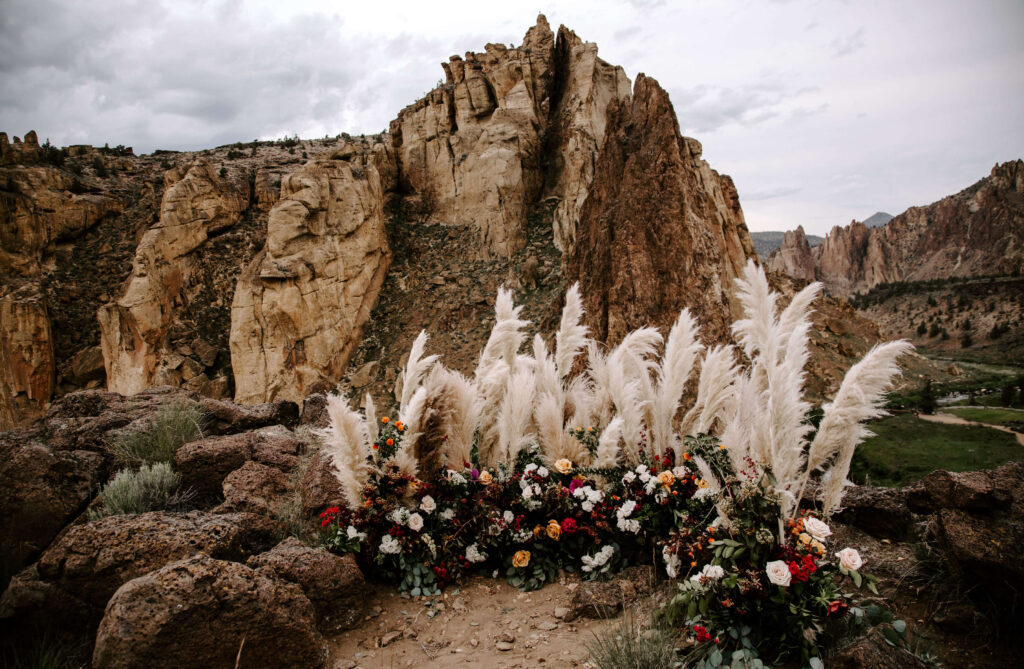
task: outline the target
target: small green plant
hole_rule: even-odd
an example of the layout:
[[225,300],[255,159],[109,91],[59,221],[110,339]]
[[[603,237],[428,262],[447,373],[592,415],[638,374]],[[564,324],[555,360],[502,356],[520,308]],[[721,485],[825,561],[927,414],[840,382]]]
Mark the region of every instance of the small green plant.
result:
[[599,669],[661,669],[679,666],[676,657],[676,639],[670,628],[663,626],[642,627],[632,625],[624,619],[618,627],[611,627],[594,636],[593,641],[585,645],[592,661]]
[[102,178],[106,178],[109,176],[109,172],[103,160],[98,156],[96,156],[93,161],[92,164],[93,169],[97,177]]
[[190,490],[182,491],[180,476],[166,463],[158,463],[151,465],[143,465],[139,470],[123,469],[101,490],[99,497],[100,504],[89,511],[90,521],[113,515],[130,514],[161,510],[180,510],[186,507],[193,495]]
[[63,634],[55,627],[44,627],[38,625],[17,635],[0,637],[0,666],[11,669],[80,669],[88,666],[87,655],[88,641]]
[[936,400],[932,386],[932,382],[929,378],[925,383],[922,392],[919,405],[919,408],[922,413],[930,415],[934,413],[936,406]]
[[108,452],[121,464],[129,467],[160,462],[171,463],[179,447],[201,436],[202,411],[192,402],[176,401],[158,410],[147,427],[135,430],[130,429],[121,431],[107,447]]

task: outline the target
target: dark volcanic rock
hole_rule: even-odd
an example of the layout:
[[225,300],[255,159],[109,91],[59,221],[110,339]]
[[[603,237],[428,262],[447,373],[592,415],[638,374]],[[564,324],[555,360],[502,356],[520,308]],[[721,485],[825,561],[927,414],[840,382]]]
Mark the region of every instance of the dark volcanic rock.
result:
[[320,629],[325,632],[353,628],[363,617],[365,600],[364,593],[365,581],[352,555],[338,556],[323,549],[308,547],[294,537],[284,541],[269,552],[250,558],[246,564],[253,568],[268,568],[280,578],[298,584],[313,604]]
[[347,506],[343,489],[335,474],[334,467],[327,455],[319,450],[312,458],[303,476],[300,490],[303,512],[306,517],[314,517],[326,508],[334,506]]
[[287,494],[289,489],[287,476],[278,469],[264,465],[254,461],[247,461],[239,468],[230,473],[223,481],[223,492],[225,500],[223,508],[242,512],[267,514],[277,501]]
[[296,403],[282,400],[252,406],[240,405],[225,401],[206,398],[199,403],[204,413],[204,431],[211,435],[224,435],[276,425],[295,426],[299,419],[299,408]]
[[184,445],[177,451],[174,468],[181,474],[183,486],[193,488],[201,500],[210,500],[220,496],[225,478],[250,459],[286,472],[294,468],[299,462],[299,457],[305,446],[287,429],[275,427],[262,430],[201,439]]
[[111,599],[97,633],[92,665],[98,669],[154,667],[209,669],[243,667],[255,668],[276,667],[313,668],[323,666],[326,658],[323,640],[316,628],[314,608],[297,585],[280,580],[240,564],[218,560],[198,554],[127,582]]

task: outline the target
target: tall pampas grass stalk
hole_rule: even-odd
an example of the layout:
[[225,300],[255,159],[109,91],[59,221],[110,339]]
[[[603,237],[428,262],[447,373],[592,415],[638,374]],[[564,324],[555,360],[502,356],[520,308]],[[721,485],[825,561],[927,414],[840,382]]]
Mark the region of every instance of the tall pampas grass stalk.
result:
[[322,441],[322,447],[334,468],[338,479],[350,508],[357,508],[361,503],[362,490],[373,469],[367,458],[372,452],[370,439],[366,420],[350,407],[346,398],[340,395],[327,395],[327,410],[330,421],[328,427],[318,433]]

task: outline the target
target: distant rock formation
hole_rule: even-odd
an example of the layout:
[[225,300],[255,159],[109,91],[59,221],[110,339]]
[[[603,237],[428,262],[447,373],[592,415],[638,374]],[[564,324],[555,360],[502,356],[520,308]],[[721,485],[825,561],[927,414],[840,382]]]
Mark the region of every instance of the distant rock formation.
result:
[[637,78],[631,98],[611,104],[605,142],[599,155],[590,193],[582,208],[577,241],[567,260],[568,281],[580,280],[588,322],[596,339],[615,344],[630,330],[651,324],[667,332],[683,307],[689,307],[699,320],[705,342],[723,342],[729,339],[728,323],[741,312],[731,297],[733,282],[754,252],[732,180],[714,171],[701,159],[702,147],[696,140],[682,137],[668,94],[654,80],[641,74]]
[[[1017,160],[994,166],[989,176],[958,193],[927,206],[910,208],[884,225],[873,228],[856,220],[846,227],[834,227],[822,244],[812,249],[813,278],[823,282],[830,293],[843,296],[864,292],[881,283],[1006,274],[1024,271],[1024,161]],[[812,268],[803,249],[806,244],[802,229],[787,234],[782,247],[769,259],[769,266],[807,279]]]
[[777,251],[771,255],[766,263],[767,268],[772,271],[784,273],[794,278],[806,281],[813,281],[815,277],[815,267],[812,252],[802,226],[798,226],[796,230],[786,232],[781,245]]
[[[782,231],[751,231],[750,235],[754,245],[755,250],[760,259],[767,260],[770,255],[780,247],[784,240],[786,232]],[[814,235],[805,235],[808,243],[811,248],[815,247],[824,241],[824,238]]]

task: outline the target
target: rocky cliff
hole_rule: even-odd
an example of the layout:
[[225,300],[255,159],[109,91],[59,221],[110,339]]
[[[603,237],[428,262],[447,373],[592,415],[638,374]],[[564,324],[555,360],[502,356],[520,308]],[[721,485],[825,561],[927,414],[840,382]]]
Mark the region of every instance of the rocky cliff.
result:
[[920,281],[958,277],[1004,275],[1024,271],[1024,161],[1018,160],[994,166],[989,176],[958,193],[926,206],[910,208],[884,225],[873,228],[856,221],[845,227],[834,227],[822,244],[812,249],[810,263],[802,247],[806,245],[802,230],[797,230],[770,259],[769,265],[806,277],[811,273],[834,294],[846,296],[867,291],[881,283]]
[[666,332],[684,306],[698,315],[706,342],[722,342],[729,339],[728,324],[739,311],[732,298],[732,283],[754,251],[732,179],[716,173],[701,158],[701,143],[682,136],[668,95],[654,80],[640,74],[630,100],[612,102],[604,145],[597,159],[595,177],[582,209],[576,244],[566,263],[569,281],[580,280],[589,324],[598,339],[615,344],[630,330],[650,324]]
[[780,248],[771,254],[766,263],[768,269],[775,272],[780,272],[793,278],[805,281],[815,281],[815,266],[811,247],[802,227],[798,226],[796,230],[785,232]]

